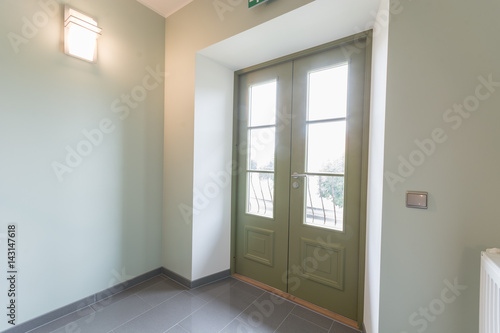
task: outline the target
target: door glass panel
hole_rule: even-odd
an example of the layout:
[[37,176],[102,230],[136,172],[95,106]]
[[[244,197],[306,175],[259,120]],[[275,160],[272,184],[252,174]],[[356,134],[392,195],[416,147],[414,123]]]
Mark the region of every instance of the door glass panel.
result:
[[249,125],[250,127],[270,125],[274,125],[276,121],[277,86],[277,80],[253,86],[250,89],[250,114]]
[[275,126],[265,128],[249,129],[249,163],[248,168],[249,170],[274,171],[275,151]]
[[335,121],[307,124],[307,164],[306,171],[312,173],[328,173],[343,174],[345,167],[346,130],[346,120]]
[[306,127],[306,165],[305,169],[307,176],[306,187],[304,191],[306,198],[304,223],[310,225],[338,230],[343,230],[344,190],[344,181],[346,146],[346,123],[348,76],[348,64],[341,65],[311,72],[308,75],[307,99],[308,103]]
[[249,92],[250,107],[249,107],[247,135],[248,135],[247,156],[247,178],[246,213],[263,217],[274,218],[274,183],[275,161],[276,131],[277,84],[277,80],[273,80],[251,86]]
[[274,173],[254,172],[247,172],[247,208],[246,213],[271,218],[274,216]]
[[305,223],[311,225],[338,230],[343,230],[344,195],[344,177],[338,176],[308,176],[306,181],[307,185],[306,192],[306,200]]
[[325,119],[329,119],[342,118],[346,117],[347,104],[348,74],[348,64],[338,66],[309,73],[308,86],[309,84],[308,101],[308,120],[311,121]]

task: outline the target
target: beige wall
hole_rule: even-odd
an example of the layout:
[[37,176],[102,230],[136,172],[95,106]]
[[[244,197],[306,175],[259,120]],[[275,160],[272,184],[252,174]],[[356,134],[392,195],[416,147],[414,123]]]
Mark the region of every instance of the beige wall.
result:
[[[250,11],[247,7],[247,2],[242,0],[219,1],[196,0],[166,20],[166,67],[167,76],[165,90],[165,108],[164,175],[164,218],[163,241],[163,266],[188,279],[192,279],[193,233],[192,216],[180,213],[179,207],[193,207],[194,128],[195,80],[196,53],[200,50],[251,28],[310,2],[312,0],[274,1],[260,5]],[[214,4],[226,4],[222,9],[216,10]]]

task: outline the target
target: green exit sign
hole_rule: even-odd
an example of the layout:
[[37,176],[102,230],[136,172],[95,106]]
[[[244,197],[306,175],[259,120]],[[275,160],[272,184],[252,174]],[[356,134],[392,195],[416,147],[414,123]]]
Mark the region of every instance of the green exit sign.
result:
[[269,0],[249,0],[248,7],[249,8],[251,8],[255,6],[265,2]]

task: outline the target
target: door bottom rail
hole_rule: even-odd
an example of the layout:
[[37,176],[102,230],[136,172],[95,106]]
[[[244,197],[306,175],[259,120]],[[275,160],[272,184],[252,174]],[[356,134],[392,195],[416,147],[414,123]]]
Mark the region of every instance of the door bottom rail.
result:
[[288,300],[296,304],[321,314],[336,321],[353,328],[358,330],[360,329],[359,324],[355,321],[338,314],[314,304],[294,296],[283,291],[272,287],[265,284],[244,276],[236,273],[231,276],[241,281],[257,287],[271,293]]

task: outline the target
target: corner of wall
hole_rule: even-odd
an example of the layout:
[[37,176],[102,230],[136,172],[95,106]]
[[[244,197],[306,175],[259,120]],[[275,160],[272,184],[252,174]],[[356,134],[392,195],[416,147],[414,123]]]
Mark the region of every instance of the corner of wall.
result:
[[367,206],[367,226],[365,280],[364,323],[366,333],[379,333],[380,295],[381,238],[382,234],[383,177],[384,159],[385,115],[388,47],[388,36],[389,26],[388,17],[390,0],[381,0],[377,18],[378,24],[374,25],[372,52],[372,71],[371,94],[369,160]]

